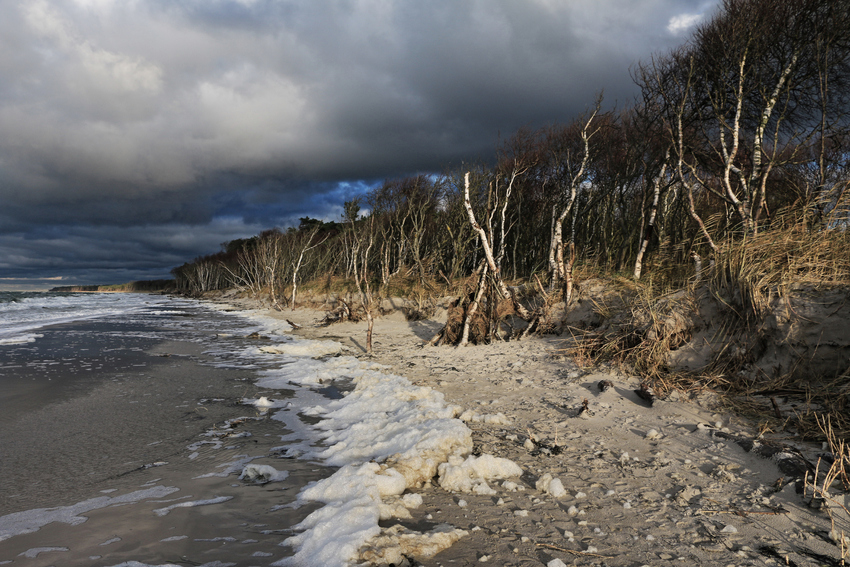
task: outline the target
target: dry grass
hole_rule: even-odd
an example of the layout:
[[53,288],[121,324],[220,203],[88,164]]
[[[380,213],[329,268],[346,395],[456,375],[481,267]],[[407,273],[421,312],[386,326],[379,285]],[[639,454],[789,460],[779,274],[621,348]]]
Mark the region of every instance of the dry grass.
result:
[[[759,329],[769,315],[772,300],[789,292],[850,286],[850,230],[839,228],[812,230],[804,219],[786,213],[777,216],[773,226],[756,235],[732,238],[718,243],[719,251],[710,263],[705,260],[703,279],[698,289],[682,275],[690,265],[667,266],[661,275],[631,284],[626,301],[595,300],[595,310],[606,322],[592,330],[571,329],[572,338],[564,349],[579,365],[590,366],[605,361],[617,363],[653,386],[660,396],[673,389],[689,392],[708,388],[723,393],[730,406],[775,430],[793,427],[805,438],[826,440],[819,422],[829,416],[833,434],[842,439],[850,439],[850,370],[839,376],[806,376],[805,382],[791,370],[781,377],[752,376],[746,379],[740,373],[758,354]],[[696,372],[674,372],[667,366],[671,353],[690,340],[700,322],[694,319],[701,293],[707,293],[725,308],[721,319],[709,322],[715,328],[711,344],[722,345],[708,365]],[[780,396],[796,404],[796,411],[778,415],[770,396]],[[670,289],[678,283],[678,291]]]
[[841,566],[850,556],[850,509],[832,494],[834,489],[850,492],[850,449],[844,439],[834,432],[830,417],[817,420],[819,425],[827,441],[831,454],[831,463],[820,458],[811,479],[807,474],[804,483],[803,497],[809,499],[809,505],[814,508],[824,510],[829,517],[831,529],[828,535],[838,548]]
[[659,395],[663,396],[671,390],[691,391],[721,386],[722,378],[702,373],[670,372],[668,365],[669,354],[690,340],[693,327],[688,315],[695,311],[693,295],[685,291],[656,295],[656,289],[652,283],[639,285],[634,282],[617,282],[620,292],[609,297],[592,299],[595,313],[607,322],[600,329],[594,330],[569,329],[572,336],[564,350],[578,365],[588,367],[607,360],[624,366],[628,371],[651,383]]
[[[850,440],[850,374],[845,373],[836,377],[804,382],[789,374],[773,379],[745,385],[737,384],[724,390],[723,398],[727,406],[740,414],[748,417],[762,427],[776,432],[793,429],[805,440],[830,442],[830,436],[844,440]],[[775,406],[777,399],[785,405],[794,408],[781,411]],[[825,422],[829,422],[828,435],[824,426]]]
[[[771,300],[793,291],[850,286],[850,231],[839,228],[812,230],[805,221],[785,212],[776,219],[773,229],[741,240],[728,240],[720,244],[720,251],[715,265],[708,275],[708,284],[712,294],[726,305],[743,331],[755,331],[770,313]],[[751,382],[737,381],[728,389],[726,398],[731,406],[776,429],[793,427],[802,437],[814,440],[827,440],[820,422],[826,418],[830,419],[832,432],[842,439],[850,439],[850,369],[839,376],[799,376],[793,369],[776,378],[760,377]],[[780,396],[798,405],[793,416],[782,415],[766,397]]]
[[831,229],[813,230],[802,220],[794,220],[790,212],[779,216],[774,228],[740,239],[728,239],[720,244],[714,267],[708,273],[710,288],[741,320],[751,324],[763,318],[772,298],[792,288],[836,286],[846,286],[850,281],[850,229]]

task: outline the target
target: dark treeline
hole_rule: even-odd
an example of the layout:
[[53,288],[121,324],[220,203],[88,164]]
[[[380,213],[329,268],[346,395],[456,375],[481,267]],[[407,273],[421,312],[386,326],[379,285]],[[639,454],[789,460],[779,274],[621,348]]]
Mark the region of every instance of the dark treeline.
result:
[[101,285],[63,286],[51,288],[49,292],[161,292],[175,290],[175,280],[158,279],[156,280],[145,280],[133,281],[121,284]]
[[715,15],[700,25],[682,47],[636,65],[632,72],[641,94],[630,107],[605,112],[601,96],[571,123],[518,131],[500,144],[492,164],[471,165],[442,173],[388,180],[361,198],[346,203],[343,219],[328,223],[305,217],[297,228],[268,230],[252,238],[225,243],[221,252],[203,257],[173,270],[179,288],[195,293],[235,286],[267,295],[275,306],[294,301],[300,281],[339,277],[355,282],[363,295],[387,288],[398,274],[416,278],[426,288],[476,275],[484,296],[491,293],[516,303],[504,280],[525,280],[547,293],[571,299],[575,266],[592,266],[638,278],[686,279],[722,253],[722,242],[744,242],[752,235],[775,229],[788,210],[811,231],[846,229],[847,209],[850,73],[850,2],[821,0],[724,0]]

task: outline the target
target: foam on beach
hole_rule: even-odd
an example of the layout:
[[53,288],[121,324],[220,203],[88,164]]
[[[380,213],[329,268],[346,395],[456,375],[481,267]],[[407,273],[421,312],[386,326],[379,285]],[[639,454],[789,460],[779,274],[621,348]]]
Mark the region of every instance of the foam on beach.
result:
[[6,345],[25,344],[35,342],[38,338],[42,338],[44,336],[42,334],[32,333],[25,333],[17,335],[6,337],[0,337],[0,345]]
[[[472,432],[459,418],[463,408],[447,404],[442,394],[430,388],[412,385],[405,377],[382,373],[383,366],[340,355],[341,345],[332,341],[300,341],[296,340],[257,349],[263,354],[278,357],[282,364],[277,369],[261,371],[257,386],[277,390],[293,385],[314,386],[345,380],[354,386],[342,398],[303,408],[301,414],[322,418],[313,428],[318,434],[319,446],[305,444],[292,449],[302,458],[319,460],[325,464],[341,468],[328,478],[310,484],[297,495],[299,503],[318,502],[324,505],[292,528],[298,533],[282,542],[295,550],[295,555],[273,564],[281,566],[311,564],[343,567],[357,561],[383,561],[392,563],[406,553],[422,556],[430,556],[448,547],[467,532],[449,526],[439,526],[427,534],[416,533],[399,526],[382,530],[378,521],[394,518],[411,518],[409,510],[422,504],[421,496],[410,493],[440,473],[440,484],[449,490],[471,491],[486,484],[487,480],[513,477],[523,473],[515,463],[488,455],[468,458],[472,450]],[[260,408],[276,407],[276,403],[265,397],[245,402]],[[292,413],[284,409],[272,415],[276,420],[291,421]],[[337,355],[326,359],[317,358],[329,354]]]
[[248,464],[243,470],[239,477],[240,480],[247,480],[262,483],[279,482],[289,478],[289,471],[280,471],[269,465]]
[[341,345],[334,341],[297,340],[290,342],[261,347],[259,348],[260,352],[271,354],[282,354],[297,357],[319,357],[339,354],[341,350]]
[[469,456],[465,459],[453,453],[446,462],[439,465],[439,483],[442,488],[455,492],[469,492],[479,494],[493,494],[497,493],[488,486],[487,481],[506,479],[521,476],[523,471],[517,464],[508,459],[485,454],[479,457]]
[[[327,361],[303,360],[284,366],[281,373],[275,376],[271,373],[261,380],[262,386],[277,388],[296,380],[312,384],[344,377],[352,379],[355,388],[341,399],[329,401],[309,412],[324,418],[315,426],[326,447],[307,449],[305,457],[319,459],[329,465],[341,467],[334,475],[305,488],[298,496],[300,502],[319,502],[326,504],[293,528],[300,533],[283,542],[297,550],[295,556],[277,563],[281,565],[296,565],[308,559],[315,564],[344,566],[357,559],[359,551],[366,543],[382,534],[378,521],[395,517],[410,517],[407,507],[416,507],[422,500],[401,497],[406,490],[420,486],[435,475],[438,467],[452,455],[466,455],[472,450],[471,431],[457,418],[460,408],[446,404],[443,395],[429,388],[414,386],[403,377],[379,372],[375,364],[363,363],[352,357],[338,357]],[[440,536],[436,541],[449,542],[450,537]],[[295,368],[310,370],[306,373],[296,372]]]
[[274,370],[266,370],[259,372],[261,378],[257,381],[257,385],[263,388],[275,389],[286,387],[290,384],[311,386],[324,384],[337,380],[343,380],[353,378],[362,374],[365,369],[381,369],[380,365],[376,364],[364,363],[351,356],[343,356],[335,357],[325,360],[320,360],[305,356],[297,358],[287,357],[283,359],[284,365]]
[[187,508],[210,505],[217,504],[231,500],[233,496],[222,496],[209,499],[177,503],[169,506],[153,510],[154,514],[157,516],[164,516],[169,514],[172,510],[180,508]]
[[0,517],[0,542],[18,535],[36,532],[42,527],[53,522],[58,522],[73,525],[78,525],[87,521],[87,517],[82,515],[90,511],[120,504],[129,504],[155,498],[162,498],[178,491],[175,487],[156,486],[148,489],[135,491],[124,495],[112,497],[104,496],[91,499],[68,506],[54,508],[36,509],[19,512]]

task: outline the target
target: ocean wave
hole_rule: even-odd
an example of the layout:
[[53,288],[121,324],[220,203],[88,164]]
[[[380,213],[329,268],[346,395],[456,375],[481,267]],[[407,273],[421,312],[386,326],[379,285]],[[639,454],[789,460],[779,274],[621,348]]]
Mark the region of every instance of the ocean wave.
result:
[[83,320],[87,320],[139,313],[149,310],[159,311],[172,300],[168,298],[134,293],[108,294],[24,293],[15,295],[7,293],[4,297],[5,301],[0,301],[0,318],[4,323],[0,333],[0,344],[20,344],[34,341],[41,336],[32,332],[49,326]]

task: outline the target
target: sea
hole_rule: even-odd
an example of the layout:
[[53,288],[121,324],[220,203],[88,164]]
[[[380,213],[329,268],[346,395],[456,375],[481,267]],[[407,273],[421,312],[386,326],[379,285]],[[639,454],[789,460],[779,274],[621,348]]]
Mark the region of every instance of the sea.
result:
[[[317,441],[307,425],[291,419],[298,434],[256,407],[258,372],[278,365],[258,349],[293,339],[285,335],[288,324],[237,315],[227,307],[186,299],[146,294],[0,292],[0,495],[0,564],[57,565],[118,565],[130,560],[159,565],[183,557],[198,564],[210,563],[204,555],[215,554],[220,564],[268,564],[292,553],[281,547],[281,532],[265,530],[285,529],[302,519],[297,513],[279,514],[283,525],[270,526],[264,517],[273,506],[292,503],[303,485],[332,473],[331,469],[286,459],[269,459],[270,450],[288,436],[289,443]],[[245,486],[237,479],[245,466],[260,459],[272,464],[278,482]],[[200,514],[183,514],[185,522],[165,524],[154,511],[168,506],[170,501]],[[296,400],[295,388],[262,390],[277,400]],[[270,503],[246,493],[246,489],[277,497]],[[212,510],[228,505],[239,512],[212,515]],[[300,388],[309,400],[325,396]],[[131,532],[121,533],[124,524],[135,526]],[[233,513],[243,516],[234,524]]]
[[[471,449],[470,430],[456,418],[461,409],[447,404],[440,393],[415,385],[334,342],[294,337],[286,320],[265,310],[163,295],[123,293],[0,292],[0,565],[126,567],[201,565],[208,567],[255,565],[353,565],[361,545],[381,532],[382,502],[397,500],[414,486],[399,474],[378,464],[393,456],[419,462],[419,455],[448,455]],[[406,507],[422,501],[418,496],[404,499]]]

